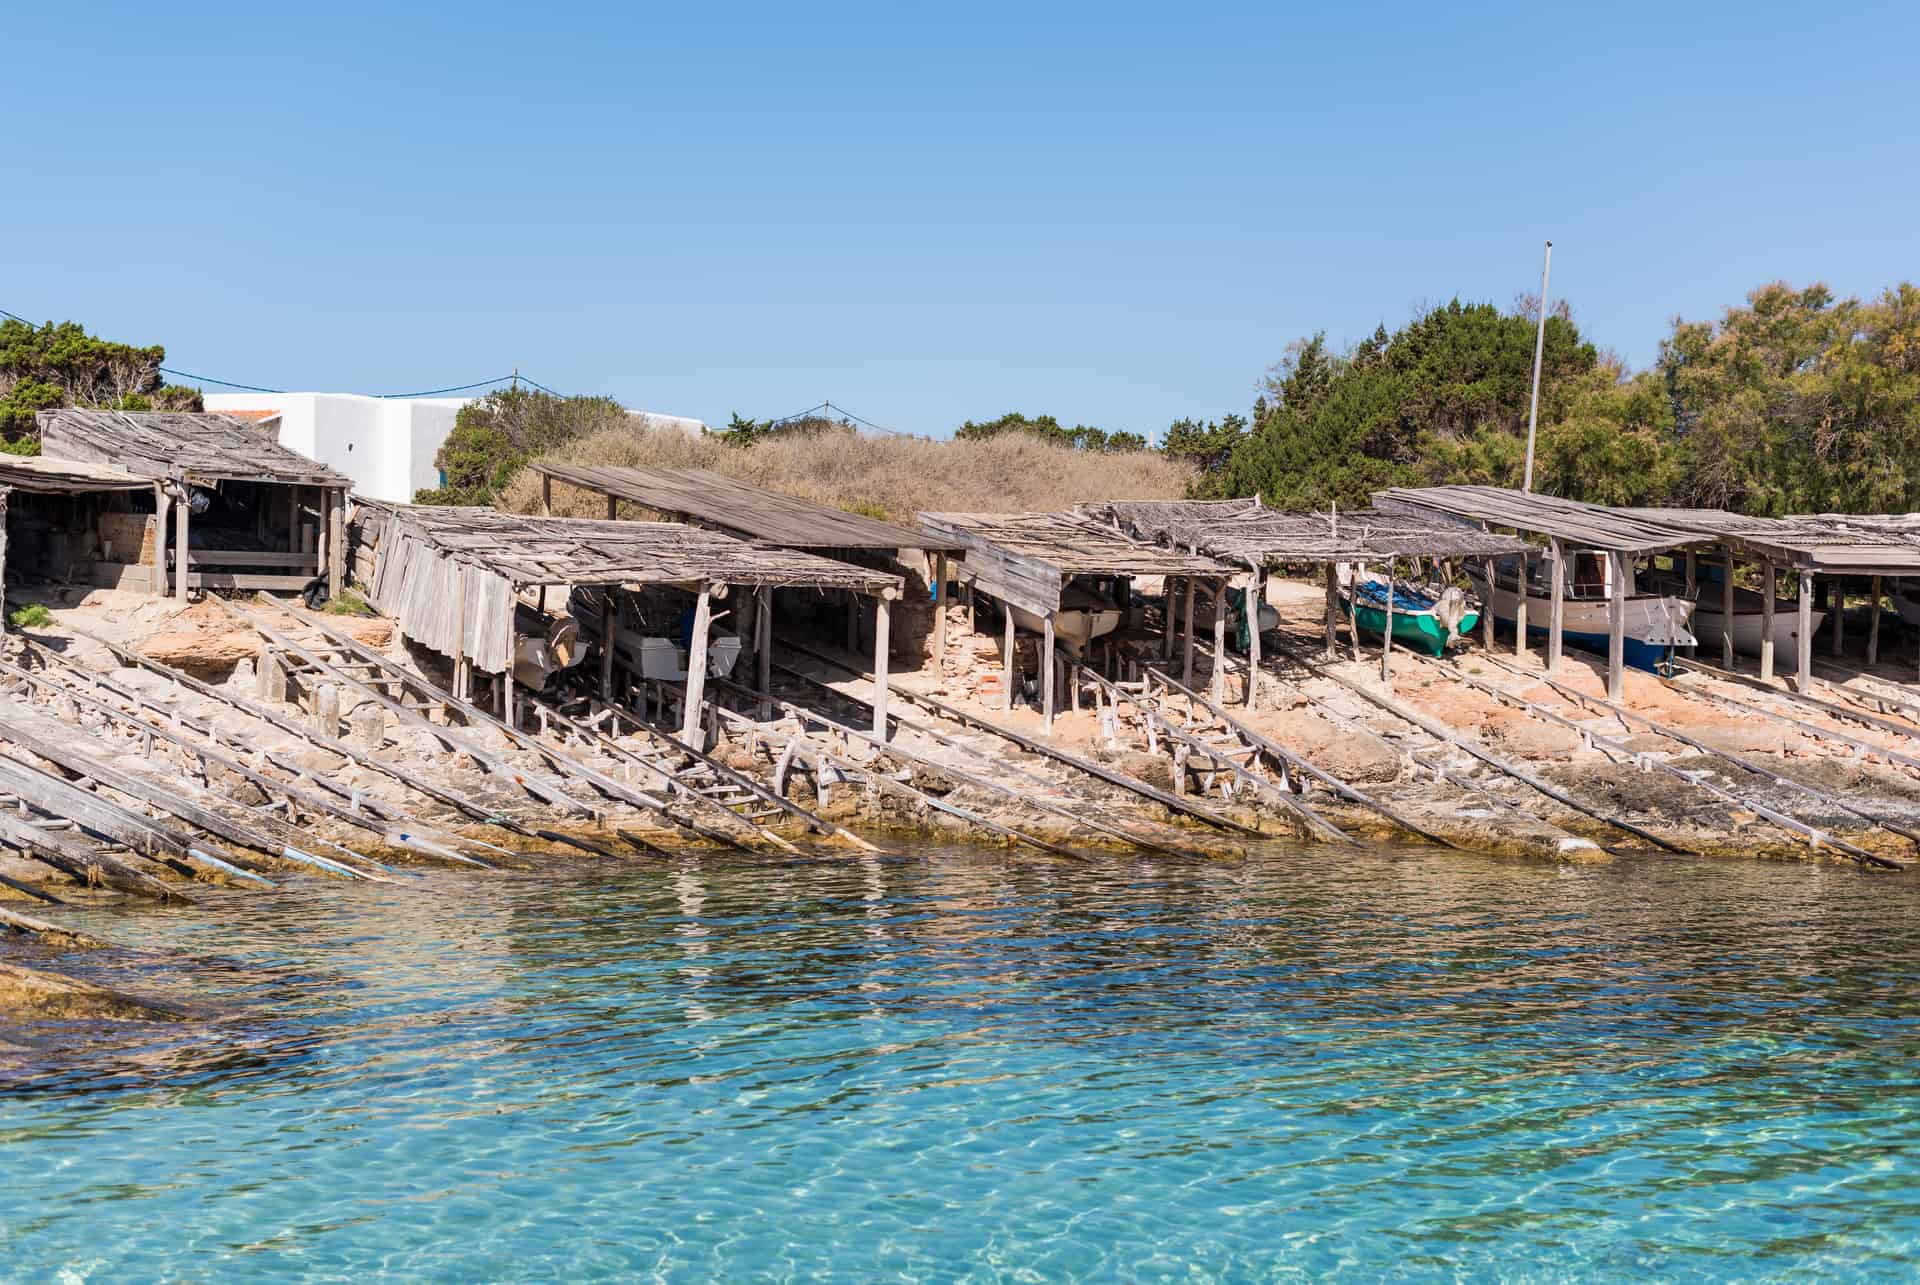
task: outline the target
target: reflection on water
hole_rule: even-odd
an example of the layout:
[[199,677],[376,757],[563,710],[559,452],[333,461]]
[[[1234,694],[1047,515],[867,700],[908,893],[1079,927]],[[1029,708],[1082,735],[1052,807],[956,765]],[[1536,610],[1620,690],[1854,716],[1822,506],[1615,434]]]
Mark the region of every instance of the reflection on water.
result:
[[1835,868],[1665,860],[1559,869],[1422,850],[1336,851],[1287,847],[1236,863],[1106,860],[1070,866],[962,850],[915,858],[556,866],[549,877],[436,875],[401,887],[330,884],[214,900],[190,912],[95,912],[76,921],[133,949],[85,960],[91,975],[218,1013],[181,1030],[37,1028],[26,1068],[0,1083],[0,1227],[10,1275],[535,1278],[584,1275],[1207,1279],[1337,1271],[1374,1275],[1910,1275],[1920,1231],[1916,1101],[1920,894],[1909,880]]

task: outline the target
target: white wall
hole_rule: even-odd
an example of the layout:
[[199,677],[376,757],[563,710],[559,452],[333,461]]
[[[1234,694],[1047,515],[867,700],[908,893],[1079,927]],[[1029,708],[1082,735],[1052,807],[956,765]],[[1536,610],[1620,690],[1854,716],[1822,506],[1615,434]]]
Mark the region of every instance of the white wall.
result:
[[356,492],[378,500],[411,501],[416,491],[438,486],[438,473],[433,460],[467,398],[392,399],[353,394],[299,393],[228,393],[205,395],[207,411],[272,410],[280,413],[280,443],[353,478]]

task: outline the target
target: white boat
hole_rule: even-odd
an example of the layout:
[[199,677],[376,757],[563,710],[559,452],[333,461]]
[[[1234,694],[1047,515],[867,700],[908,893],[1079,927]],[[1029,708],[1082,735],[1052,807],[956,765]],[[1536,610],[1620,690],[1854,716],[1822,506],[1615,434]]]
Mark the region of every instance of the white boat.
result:
[[1911,627],[1920,628],[1920,580],[1902,578],[1894,581],[1892,596],[1900,619]]
[[[1116,608],[1067,606],[1063,601],[1063,606],[1053,617],[1056,642],[1077,656],[1088,642],[1112,632],[1118,627],[1122,613]],[[1045,622],[1043,617],[1018,607],[1011,607],[1013,618],[1018,628],[1037,634],[1044,633]]]
[[[1758,591],[1736,586],[1732,622],[1733,648],[1738,654],[1759,657],[1764,634],[1764,600]],[[1719,582],[1703,581],[1697,587],[1698,596],[1691,620],[1691,630],[1710,654],[1721,649],[1724,631],[1722,590]],[[1795,604],[1776,600],[1773,637],[1776,656],[1797,654],[1798,624]],[[1816,608],[1811,614],[1811,629],[1816,635],[1829,613]],[[1684,586],[1671,580],[1657,582],[1664,590],[1684,592]]]
[[[1688,626],[1695,606],[1682,595],[1630,592],[1625,596],[1624,659],[1629,666],[1661,672],[1668,668],[1673,649],[1698,644]],[[1596,553],[1578,552],[1568,561],[1562,608],[1562,638],[1566,645],[1607,654],[1611,635],[1610,606],[1614,587],[1610,559]],[[1499,559],[1494,582],[1490,583],[1476,566],[1467,572],[1486,610],[1512,629],[1521,595],[1512,559]],[[1551,585],[1544,575],[1545,559],[1531,560],[1526,592],[1529,639],[1546,638],[1551,614]]]

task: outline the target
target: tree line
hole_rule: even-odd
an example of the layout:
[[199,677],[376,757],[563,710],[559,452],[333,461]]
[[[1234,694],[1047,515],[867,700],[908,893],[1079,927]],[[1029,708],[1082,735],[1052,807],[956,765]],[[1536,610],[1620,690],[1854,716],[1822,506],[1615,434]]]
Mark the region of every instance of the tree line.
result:
[[73,407],[132,410],[201,410],[203,405],[199,389],[168,384],[160,368],[166,359],[164,347],[131,345],[97,338],[73,321],[35,325],[9,317],[0,321],[0,452],[37,455],[39,446],[35,417],[37,411]]

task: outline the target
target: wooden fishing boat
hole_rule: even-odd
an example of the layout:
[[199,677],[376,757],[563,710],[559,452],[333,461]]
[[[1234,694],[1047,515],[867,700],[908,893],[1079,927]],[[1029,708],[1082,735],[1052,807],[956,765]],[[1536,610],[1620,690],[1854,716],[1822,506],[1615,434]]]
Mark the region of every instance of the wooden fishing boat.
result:
[[[1438,657],[1477,626],[1480,611],[1468,601],[1467,595],[1456,586],[1441,588],[1395,581],[1392,587],[1392,637],[1395,644]],[[1362,632],[1377,638],[1386,635],[1388,578],[1374,572],[1361,573],[1356,584],[1352,570],[1342,567],[1341,608],[1350,614]]]
[[[1624,662],[1629,666],[1661,673],[1670,672],[1673,650],[1698,643],[1689,626],[1695,604],[1682,595],[1631,590],[1625,594]],[[1599,554],[1582,550],[1569,559],[1563,595],[1562,638],[1566,645],[1606,655],[1609,650],[1611,600],[1614,590],[1610,559]],[[1468,575],[1487,610],[1511,632],[1521,595],[1514,559],[1500,559],[1492,583],[1478,567],[1469,567]],[[1551,612],[1551,584],[1545,575],[1546,559],[1529,560],[1530,573],[1525,588],[1529,640],[1547,638]]]
[[[1077,657],[1086,644],[1117,629],[1122,615],[1118,607],[1078,588],[1070,588],[1062,594],[1061,607],[1053,616],[1056,642]],[[1044,633],[1044,617],[1015,606],[1011,608],[1014,621],[1018,628],[1034,633]]]

